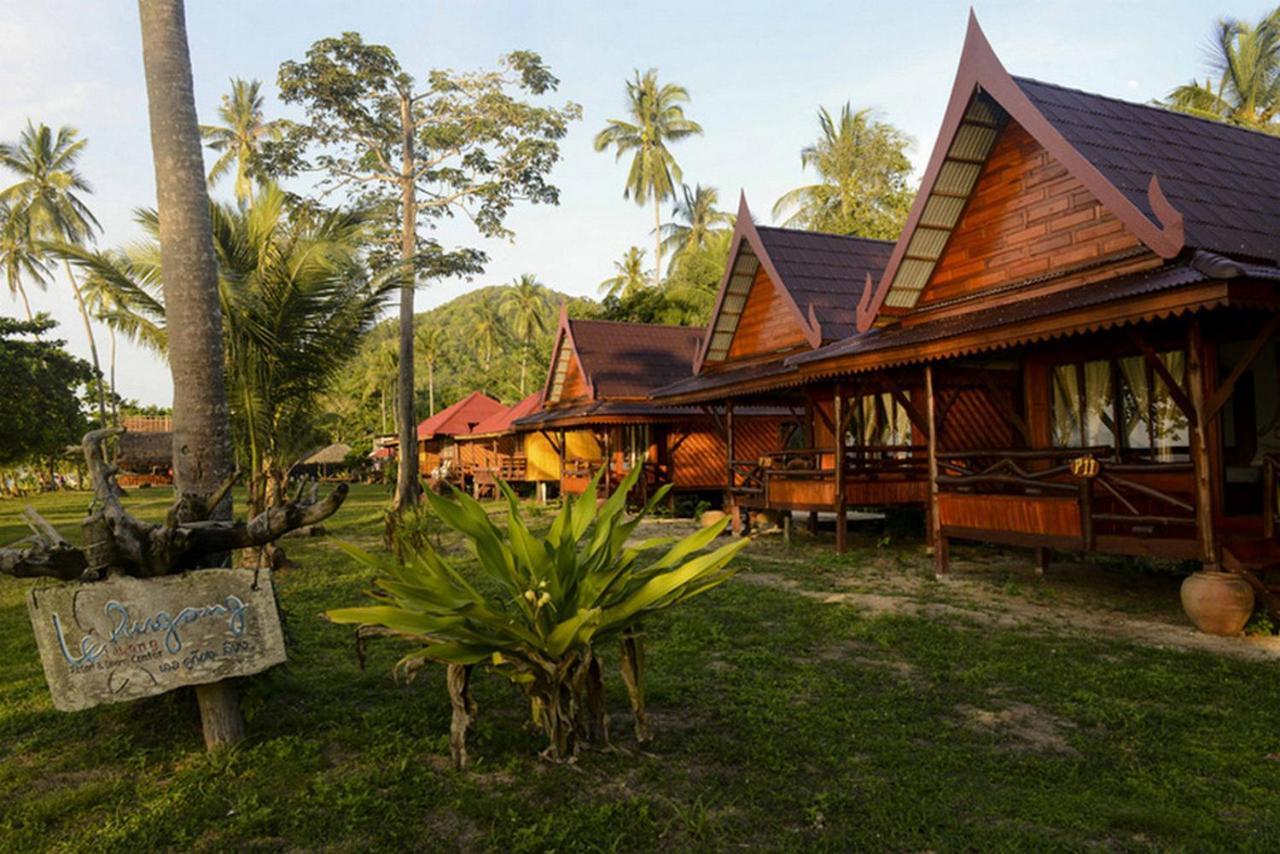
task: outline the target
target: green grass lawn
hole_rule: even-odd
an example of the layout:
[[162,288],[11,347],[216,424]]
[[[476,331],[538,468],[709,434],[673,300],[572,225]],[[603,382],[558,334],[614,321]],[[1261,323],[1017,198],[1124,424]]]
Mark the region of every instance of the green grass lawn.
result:
[[[250,740],[231,752],[204,754],[193,699],[187,692],[69,715],[52,710],[22,600],[29,582],[0,579],[0,846],[7,850],[299,849],[630,850],[663,847],[801,849],[1275,849],[1280,824],[1280,668],[1274,663],[1171,650],[1036,625],[995,627],[984,619],[883,613],[821,600],[823,590],[878,586],[874,570],[919,575],[920,603],[947,603],[949,587],[928,582],[918,543],[882,544],[870,533],[844,558],[802,538],[788,549],[773,537],[746,550],[750,573],[649,624],[647,688],[657,739],[639,750],[631,739],[625,697],[612,660],[607,674],[615,749],[586,752],[573,767],[551,767],[536,759],[542,740],[523,726],[528,711],[513,687],[496,677],[478,677],[479,723],[470,749],[477,767],[462,774],[448,768],[449,707],[441,668],[430,668],[412,685],[395,684],[389,670],[403,648],[388,641],[372,648],[366,670],[359,669],[350,632],[317,617],[327,607],[358,603],[370,579],[324,539],[287,540],[289,554],[302,565],[278,576],[291,663],[243,684]],[[329,527],[336,535],[373,548],[379,540],[384,491],[359,487]],[[33,502],[52,522],[72,533],[84,509],[84,495],[58,495]],[[1047,597],[1028,576],[992,582],[992,597]],[[18,502],[0,503],[0,543],[23,536]],[[167,491],[137,491],[128,499],[138,512],[156,517],[167,507]],[[772,576],[796,589],[758,582]]]

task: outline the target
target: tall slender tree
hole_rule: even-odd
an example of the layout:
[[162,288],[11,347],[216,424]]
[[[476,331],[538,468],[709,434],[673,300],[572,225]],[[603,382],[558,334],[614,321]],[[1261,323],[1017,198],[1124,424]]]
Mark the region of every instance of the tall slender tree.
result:
[[644,269],[645,251],[635,246],[631,246],[620,260],[613,263],[615,275],[601,282],[598,288],[599,292],[607,297],[626,299],[645,289],[649,285],[648,272]]
[[632,159],[623,194],[642,206],[652,199],[654,214],[655,265],[653,272],[655,288],[660,284],[663,244],[661,229],[661,204],[675,194],[675,188],[682,182],[682,172],[669,148],[669,144],[703,133],[701,126],[685,116],[683,105],[689,102],[689,93],[684,87],[674,84],[659,84],[657,69],[651,69],[641,75],[638,69],[626,86],[628,119],[611,119],[593,140],[596,151],[613,148],[617,161],[630,152]]
[[43,289],[47,286],[49,272],[44,254],[33,244],[31,230],[24,213],[0,202],[0,267],[3,271],[5,282],[12,296],[21,299],[28,321],[34,320],[25,285],[27,281]]
[[513,281],[510,290],[504,295],[501,306],[512,333],[520,343],[521,349],[519,392],[522,398],[525,394],[528,359],[534,343],[535,335],[547,332],[547,303],[544,286],[531,274],[523,274]]
[[445,333],[439,326],[425,326],[418,329],[416,337],[417,352],[421,355],[427,370],[428,388],[428,417],[432,416],[436,413],[435,394],[435,372],[441,356],[445,348]]
[[702,251],[711,242],[717,233],[733,226],[735,215],[718,210],[718,191],[714,187],[698,185],[691,189],[687,184],[682,186],[681,196],[676,202],[673,212],[673,221],[663,224],[661,231],[663,249],[671,252],[670,266],[674,267],[682,253]]
[[[56,133],[46,125],[29,123],[17,142],[0,144],[0,165],[16,175],[19,180],[0,192],[0,200],[29,228],[29,241],[37,252],[42,252],[49,243],[86,244],[93,240],[99,224],[80,194],[92,193],[92,188],[76,167],[87,143],[74,128],[63,126]],[[96,376],[98,412],[103,424],[107,419],[103,377],[92,323],[80,286],[70,265],[64,262],[64,268],[77,303],[90,349],[91,360]]]
[[[177,490],[208,499],[232,471],[233,463],[224,372],[223,345],[218,296],[218,270],[213,248],[209,202],[196,109],[183,3],[179,0],[139,0],[140,24],[156,185],[167,326],[183,334],[169,336],[169,363],[174,386],[173,427],[175,485]],[[225,680],[196,688],[207,748],[212,749],[242,741],[245,732],[233,685]],[[214,512],[215,518],[231,518],[230,496]]]
[[1221,18],[1215,26],[1209,49],[1209,64],[1213,75],[1202,83],[1194,80],[1173,90],[1163,104],[1171,109],[1271,133],[1280,133],[1280,29],[1280,7],[1261,18],[1257,24],[1230,18]]
[[260,81],[232,78],[230,92],[223,96],[218,112],[222,125],[201,125],[201,133],[208,148],[219,155],[209,170],[208,180],[211,187],[234,169],[234,192],[236,200],[242,205],[247,205],[253,197],[254,178],[259,169],[263,142],[280,139],[283,129],[279,121],[266,121],[264,115]]
[[773,216],[789,227],[883,239],[897,238],[915,195],[910,186],[911,164],[906,154],[911,139],[890,124],[875,121],[869,109],[854,111],[847,102],[836,118],[824,108],[819,108],[819,140],[801,150],[802,169],[816,171],[819,183],[799,187],[783,195],[773,207]]
[[401,449],[394,509],[415,503],[419,495],[416,444],[414,353],[414,295],[419,279],[479,271],[486,257],[476,249],[448,250],[419,229],[449,215],[465,216],[486,237],[511,235],[503,222],[516,201],[558,204],[558,191],[546,178],[560,157],[558,142],[581,109],[571,102],[559,108],[534,105],[521,97],[553,92],[559,83],[535,52],[517,51],[502,58],[500,70],[463,74],[433,70],[420,81],[404,70],[389,47],[364,43],[356,32],[314,42],[303,61],[283,63],[278,80],[283,101],[304,106],[307,121],[293,125],[271,157],[272,169],[284,175],[307,168],[322,171],[330,188],[343,187],[362,197],[372,197],[395,214],[396,255],[402,279],[399,315],[399,429]]
[[477,355],[484,370],[488,371],[492,365],[493,358],[507,332],[500,310],[492,302],[482,301],[472,304],[470,314],[471,324],[469,334],[476,349]]

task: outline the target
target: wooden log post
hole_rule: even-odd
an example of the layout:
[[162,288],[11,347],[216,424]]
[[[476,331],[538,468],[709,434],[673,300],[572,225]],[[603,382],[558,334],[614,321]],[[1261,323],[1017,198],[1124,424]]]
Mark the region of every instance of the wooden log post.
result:
[[734,407],[733,400],[728,400],[725,405],[725,414],[724,419],[726,446],[726,493],[725,506],[731,517],[732,530],[736,534],[742,533],[742,520],[734,497],[735,481],[734,459],[735,455]]
[[926,365],[924,373],[926,405],[928,466],[929,487],[928,491],[929,505],[928,510],[929,526],[932,532],[934,552],[935,575],[942,578],[949,570],[948,542],[941,528],[938,489],[938,480],[939,476],[936,407],[932,365]]
[[810,511],[808,514],[808,531],[810,535],[817,536],[819,524],[819,515],[817,511]]
[[566,432],[562,429],[558,432],[559,440],[558,452],[559,458],[559,484],[560,500],[562,505],[567,498],[566,483],[567,473]]
[[1206,440],[1207,433],[1206,412],[1206,380],[1204,368],[1205,344],[1198,318],[1193,318],[1189,326],[1187,369],[1192,416],[1190,448],[1195,478],[1195,511],[1201,559],[1206,570],[1218,570],[1221,560],[1214,524],[1213,490],[1212,481],[1213,477],[1212,464]]
[[613,460],[612,453],[612,428],[606,426],[604,430],[603,452],[604,460],[604,473],[603,480],[605,495],[608,496],[612,490],[612,464]]
[[1045,547],[1041,546],[1034,549],[1035,569],[1035,573],[1038,577],[1042,577],[1047,570],[1049,562],[1049,549]]
[[833,397],[833,424],[835,456],[834,463],[836,529],[836,551],[842,554],[847,550],[847,511],[845,493],[845,469],[846,465],[845,430],[845,402],[841,386],[837,384]]

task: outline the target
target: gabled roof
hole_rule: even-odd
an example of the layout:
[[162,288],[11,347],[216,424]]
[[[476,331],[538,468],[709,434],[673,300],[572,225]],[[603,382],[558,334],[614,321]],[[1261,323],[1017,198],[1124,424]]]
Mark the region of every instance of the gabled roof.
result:
[[770,278],[781,291],[812,348],[851,335],[855,328],[856,310],[869,277],[879,276],[893,247],[893,242],[855,237],[755,225],[743,193],[740,202],[730,252],[730,261],[722,280],[705,341],[694,369],[700,373],[703,361],[725,359],[758,268],[762,265]]
[[477,424],[468,436],[473,437],[486,437],[504,434],[511,432],[513,423],[518,419],[529,415],[539,410],[542,402],[543,392],[539,391],[529,395],[514,405],[500,410]]
[[502,404],[477,390],[418,424],[417,434],[418,440],[428,440],[436,436],[455,436],[470,433],[477,424],[504,408]]
[[702,329],[693,327],[591,320],[571,320],[563,308],[543,398],[546,404],[558,403],[570,358],[576,361],[594,400],[619,399],[643,399],[653,390],[691,375],[693,362],[701,342]]
[[1011,76],[1000,63],[971,13],[960,64],[938,138],[905,227],[878,282],[866,290],[857,312],[857,329],[868,330],[884,306],[894,311],[910,310],[930,277],[1001,126],[1010,118],[1023,127],[1149,249],[1163,258],[1173,258],[1187,246],[1264,261],[1280,257],[1280,138],[1145,105],[1134,104]]

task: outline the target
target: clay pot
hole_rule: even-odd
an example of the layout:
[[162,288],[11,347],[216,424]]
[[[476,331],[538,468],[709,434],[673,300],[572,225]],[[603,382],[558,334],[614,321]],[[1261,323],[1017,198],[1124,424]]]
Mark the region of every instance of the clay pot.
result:
[[710,527],[718,523],[725,518],[726,514],[723,510],[706,510],[699,517],[700,526],[704,528]]
[[1181,600],[1186,614],[1200,631],[1209,634],[1225,636],[1238,635],[1244,628],[1252,613],[1254,605],[1254,591],[1245,579],[1234,573],[1228,572],[1201,570],[1185,579],[1181,587]]

